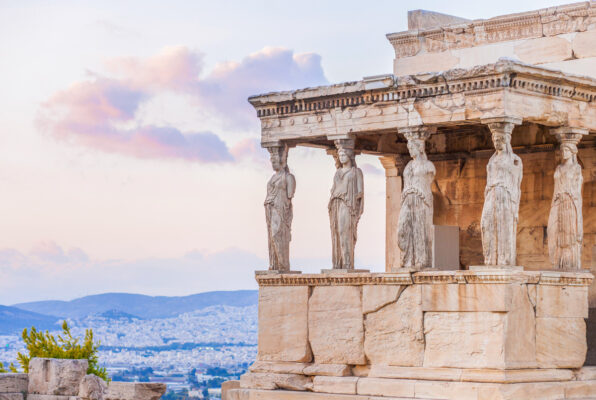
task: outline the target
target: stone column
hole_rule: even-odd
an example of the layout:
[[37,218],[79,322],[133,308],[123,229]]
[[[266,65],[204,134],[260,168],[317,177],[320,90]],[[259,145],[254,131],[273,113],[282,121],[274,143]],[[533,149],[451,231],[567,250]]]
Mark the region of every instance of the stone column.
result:
[[401,206],[401,195],[403,183],[402,179],[403,167],[403,162],[400,155],[394,156],[386,156],[380,157],[380,162],[385,170],[386,182],[386,238],[385,261],[385,271],[390,272],[400,267],[400,250],[398,246],[397,235],[398,220]]
[[522,119],[513,117],[496,117],[498,118],[483,119],[482,123],[487,124],[491,132],[495,151],[487,164],[487,181],[485,191],[485,197],[481,221],[482,242],[485,265],[490,266],[510,267],[516,265],[516,239],[521,191],[521,182],[523,174],[523,167],[521,158],[514,154],[511,145],[511,136],[514,126],[521,124]]
[[590,133],[585,129],[566,127],[552,129],[551,133],[555,135],[560,145],[561,161],[554,172],[554,191],[549,216],[547,232],[550,261],[555,269],[581,269],[581,260],[583,237],[582,192],[583,181],[582,169],[577,160],[577,146],[582,136]]

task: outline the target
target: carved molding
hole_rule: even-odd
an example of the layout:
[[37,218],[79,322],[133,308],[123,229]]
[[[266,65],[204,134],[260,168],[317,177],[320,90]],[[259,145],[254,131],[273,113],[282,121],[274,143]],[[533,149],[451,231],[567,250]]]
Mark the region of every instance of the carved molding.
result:
[[[271,128],[288,127],[296,128],[314,123],[326,124],[343,114],[349,118],[363,117],[356,110],[373,105],[398,104],[402,106],[406,103],[426,98],[447,99],[455,96],[481,94],[506,90],[527,94],[535,94],[590,103],[596,101],[596,79],[573,76],[504,59],[495,63],[467,69],[457,69],[435,74],[430,77],[413,75],[396,78],[395,85],[372,90],[366,90],[364,81],[285,92],[272,93],[259,96],[253,96],[249,100],[256,109],[264,131]],[[365,116],[374,117],[383,113],[382,107],[375,112]],[[337,139],[350,137],[343,135]],[[329,136],[330,141],[337,138]]]
[[516,283],[554,285],[589,286],[595,277],[589,272],[524,271],[497,270],[481,271],[457,270],[459,271],[437,271],[381,273],[309,274],[275,274],[255,275],[259,286],[350,286],[373,285],[400,285],[423,284],[503,284]]
[[387,38],[394,48],[396,58],[412,57],[424,50],[429,53],[440,52],[448,50],[466,48],[493,43],[523,39],[545,37],[569,33],[586,31],[590,25],[596,23],[596,4],[592,2],[582,2],[517,14],[506,15],[484,20],[480,20],[414,31],[408,31],[388,34]]

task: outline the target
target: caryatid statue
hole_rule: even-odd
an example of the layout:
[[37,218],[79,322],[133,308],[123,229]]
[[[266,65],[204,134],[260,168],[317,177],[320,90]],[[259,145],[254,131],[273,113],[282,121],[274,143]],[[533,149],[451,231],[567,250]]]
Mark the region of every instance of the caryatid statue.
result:
[[518,217],[521,193],[520,189],[523,172],[523,166],[520,157],[514,154],[510,143],[512,130],[515,124],[522,121],[510,119],[502,119],[495,122],[488,122],[492,135],[492,140],[496,151],[491,157],[487,166],[487,181],[484,194],[485,197],[481,220],[482,241],[485,265],[514,266],[516,262],[516,238]]
[[288,147],[284,145],[268,147],[272,167],[275,172],[267,184],[267,195],[264,204],[265,208],[268,233],[269,257],[269,270],[280,271],[290,271],[289,252],[289,246],[291,238],[291,225],[293,216],[292,201],[295,191],[296,185],[294,176],[290,173],[287,164]]
[[586,130],[570,128],[560,128],[552,131],[556,136],[560,144],[561,163],[557,167],[554,174],[554,191],[547,228],[548,242],[550,260],[554,268],[561,269],[581,269],[581,253],[583,236],[582,189],[583,180],[581,167],[577,160],[577,147],[582,135],[588,134]]
[[432,162],[428,160],[425,151],[425,141],[432,132],[431,128],[418,127],[405,130],[404,135],[408,141],[407,147],[412,158],[405,167],[403,174],[404,184],[401,199],[401,205],[398,223],[398,246],[401,252],[401,267],[417,270],[432,267],[433,235],[433,198],[431,186],[436,174],[436,170]]
[[364,199],[363,176],[362,171],[356,166],[353,139],[342,139],[335,141],[337,149],[337,169],[335,174],[328,207],[332,240],[332,255],[333,269],[344,269],[349,270],[354,269],[354,250],[357,238],[357,227],[360,217],[363,213]]

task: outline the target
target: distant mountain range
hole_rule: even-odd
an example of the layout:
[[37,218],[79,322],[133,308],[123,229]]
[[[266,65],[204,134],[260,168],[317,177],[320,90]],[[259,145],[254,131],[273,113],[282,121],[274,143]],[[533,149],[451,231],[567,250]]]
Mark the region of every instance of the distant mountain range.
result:
[[88,296],[68,301],[42,301],[16,304],[12,306],[0,306],[0,334],[6,334],[20,332],[23,328],[34,326],[39,329],[58,329],[56,322],[63,318],[79,319],[92,315],[99,315],[106,318],[131,318],[150,319],[174,317],[181,314],[205,308],[211,306],[222,305],[242,307],[258,304],[258,290],[241,290],[239,291],[217,291],[177,297],[151,296],[123,293],[110,293]]
[[61,318],[55,316],[45,315],[20,309],[15,307],[3,306],[0,305],[0,335],[19,333],[25,328],[29,328],[33,326],[40,330],[52,330],[60,327],[56,324]]

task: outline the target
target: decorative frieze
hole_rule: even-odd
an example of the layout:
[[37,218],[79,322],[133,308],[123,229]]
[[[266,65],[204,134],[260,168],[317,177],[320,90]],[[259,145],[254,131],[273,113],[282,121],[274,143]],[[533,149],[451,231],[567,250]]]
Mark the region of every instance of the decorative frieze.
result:
[[558,35],[585,31],[596,22],[596,6],[591,2],[583,2],[518,14],[501,16],[485,20],[477,20],[466,23],[460,23],[414,31],[408,31],[388,34],[387,38],[395,49],[396,58],[401,58],[413,56],[423,50],[430,53],[440,52],[453,49],[468,48],[480,45],[508,41]]
[[329,273],[315,274],[261,274],[255,276],[260,287],[269,286],[351,286],[374,285],[401,285],[424,284],[494,284],[517,283],[555,285],[589,286],[594,278],[592,274],[587,272],[526,271],[515,269],[485,269],[481,270],[425,271],[416,272],[404,270],[403,272],[379,273],[356,273],[334,274]]
[[[455,69],[431,75],[409,75],[397,77],[392,85],[387,78],[383,85],[368,85],[372,89],[367,89],[366,81],[362,81],[287,92],[274,93],[250,97],[249,101],[257,109],[257,115],[261,120],[263,133],[283,131],[316,132],[326,127],[334,126],[340,120],[345,120],[347,125],[353,125],[356,121],[364,119],[387,118],[397,113],[404,107],[409,109],[409,103],[429,100],[438,107],[451,103],[466,106],[466,98],[470,96],[488,96],[494,93],[502,93],[506,90],[511,93],[518,93],[522,95],[542,96],[546,99],[572,100],[584,103],[593,103],[596,99],[596,79],[574,76],[524,64],[510,60],[502,59],[496,63],[474,67],[469,69]],[[280,140],[284,137],[272,137],[271,140]]]

